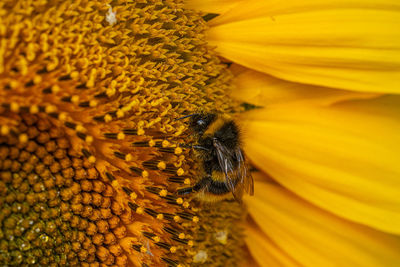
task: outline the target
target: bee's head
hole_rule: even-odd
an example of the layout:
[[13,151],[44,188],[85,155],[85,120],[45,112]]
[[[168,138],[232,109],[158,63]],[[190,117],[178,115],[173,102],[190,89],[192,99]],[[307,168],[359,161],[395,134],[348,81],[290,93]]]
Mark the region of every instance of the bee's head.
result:
[[196,114],[191,114],[178,119],[182,119],[190,117],[189,124],[189,128],[196,133],[201,135],[202,134],[206,131],[209,126],[217,117],[217,115],[212,113],[194,113]]
[[189,123],[189,128],[193,130],[195,132],[199,134],[203,134],[207,129],[212,122],[216,119],[217,115],[212,113],[204,113],[200,114],[196,114],[190,118]]

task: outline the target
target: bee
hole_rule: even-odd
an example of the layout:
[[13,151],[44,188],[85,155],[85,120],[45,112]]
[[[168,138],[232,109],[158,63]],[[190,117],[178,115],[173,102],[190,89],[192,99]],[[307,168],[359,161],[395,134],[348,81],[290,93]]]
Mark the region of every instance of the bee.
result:
[[178,189],[177,194],[182,195],[196,193],[196,197],[204,201],[209,202],[226,198],[232,194],[235,200],[240,203],[245,190],[250,195],[254,195],[254,183],[251,174],[248,170],[246,159],[241,147],[240,132],[238,127],[231,117],[225,114],[211,113],[197,113],[178,118],[177,120],[189,118],[189,128],[194,134],[197,140],[196,144],[190,146],[198,151],[198,156],[201,163],[204,175],[194,186]]

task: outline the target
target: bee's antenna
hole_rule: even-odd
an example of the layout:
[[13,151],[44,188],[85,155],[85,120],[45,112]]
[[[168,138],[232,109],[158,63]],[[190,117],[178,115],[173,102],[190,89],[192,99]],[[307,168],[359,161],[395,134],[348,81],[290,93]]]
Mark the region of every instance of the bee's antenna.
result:
[[190,117],[197,115],[201,115],[199,113],[196,113],[188,115],[175,119],[175,121],[184,119]]

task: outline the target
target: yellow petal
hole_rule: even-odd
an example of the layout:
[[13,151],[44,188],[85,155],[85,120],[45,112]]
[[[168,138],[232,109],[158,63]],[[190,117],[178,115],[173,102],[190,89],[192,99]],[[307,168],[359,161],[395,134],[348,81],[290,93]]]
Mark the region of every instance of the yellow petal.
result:
[[243,2],[243,0],[190,0],[185,3],[186,8],[202,11],[210,13],[218,14],[222,14],[228,11],[237,4],[241,2]]
[[192,6],[208,6],[208,8],[203,10],[211,12],[215,6],[227,6],[230,2],[241,3],[233,9],[226,9],[227,12],[213,20],[212,19],[211,25],[219,25],[244,20],[268,16],[273,16],[285,14],[290,14],[320,10],[339,9],[354,9],[361,8],[369,10],[399,10],[400,6],[400,2],[393,0],[382,0],[380,1],[372,0],[304,0],[300,1],[296,0],[289,0],[285,1],[277,0],[262,1],[254,0],[237,0],[233,1],[219,0],[207,0],[203,1],[197,0],[190,0],[188,4]]
[[256,166],[269,174],[290,190],[317,205],[347,219],[367,225],[383,231],[400,234],[400,108],[400,96],[387,96],[369,100],[349,101],[327,107],[306,104],[278,105],[245,113],[242,120],[247,154]]
[[[303,266],[361,266],[365,267],[372,266],[400,266],[400,241],[399,237],[383,233],[358,224],[349,222],[311,205],[307,202],[291,193],[277,184],[255,181],[256,192],[254,197],[247,197],[246,201],[250,215],[266,235],[281,250]],[[250,235],[246,242],[250,245],[251,254],[255,246],[251,242],[261,242],[262,236],[254,237],[254,230],[249,230]],[[264,255],[268,254],[269,250],[265,249]],[[292,266],[287,263],[283,266]],[[256,178],[262,175],[256,174]],[[261,243],[265,244],[268,240]]]
[[324,87],[300,84],[279,79],[263,73],[251,70],[247,70],[239,73],[234,79],[235,88],[232,92],[232,97],[236,98],[237,100],[259,106],[268,106],[276,104],[280,104],[296,102],[306,102],[310,104],[328,105],[345,100],[354,99],[371,98],[379,96],[378,94],[370,93],[365,93],[334,89]]
[[245,5],[239,4],[234,7],[228,12],[212,20],[212,26],[208,34],[208,39],[211,44],[216,46],[216,51],[222,56],[232,61],[253,69],[290,81],[356,91],[400,93],[398,82],[400,78],[400,2],[392,0],[377,1],[367,0],[361,1],[325,0],[289,1],[267,1],[249,0]]
[[255,227],[248,227],[246,230],[246,242],[252,256],[257,262],[261,266],[272,266],[276,267],[283,266],[301,266],[298,264],[283,251],[272,242],[267,235]]

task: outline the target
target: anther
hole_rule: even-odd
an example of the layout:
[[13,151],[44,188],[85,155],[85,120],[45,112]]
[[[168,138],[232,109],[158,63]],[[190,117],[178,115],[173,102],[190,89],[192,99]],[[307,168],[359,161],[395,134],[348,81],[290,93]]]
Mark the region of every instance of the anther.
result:
[[51,91],[51,87],[48,87],[44,89],[42,91],[43,94],[49,94],[53,91]]
[[131,247],[138,252],[140,252],[141,246],[141,245],[136,244],[132,244]]
[[61,76],[57,79],[60,81],[71,80],[71,77],[68,73],[67,75]]
[[130,170],[135,173],[139,175],[142,175],[143,171],[143,170],[137,167],[132,166],[128,168],[130,169]]
[[122,132],[127,135],[137,135],[137,130],[135,129],[123,129],[123,130]]
[[74,88],[81,89],[88,89],[88,88],[85,83],[83,83],[79,85]]
[[163,172],[172,174],[176,174],[176,173],[178,169],[172,165],[169,165],[167,166],[163,169],[162,170]]
[[175,148],[159,148],[158,151],[162,152],[167,153],[175,154]]
[[159,193],[159,191],[160,193],[162,189],[155,187],[145,187],[146,190],[151,193],[158,195]]
[[89,107],[89,101],[85,101],[78,104],[80,105],[77,106],[82,107]]
[[156,236],[156,235],[150,232],[143,231],[142,234],[147,238],[153,240],[153,237]]
[[70,96],[64,96],[66,97],[62,97],[61,100],[64,102],[71,102],[71,98],[73,97]]
[[193,214],[186,212],[179,212],[181,213],[177,213],[180,217],[186,220],[197,222],[199,221],[198,217]]
[[131,161],[132,159],[132,155],[128,153],[129,154],[125,154],[120,152],[115,151],[114,154],[117,157],[126,161]]
[[186,178],[186,179],[182,177],[183,178],[175,176],[172,176],[167,178],[168,182],[176,183],[181,184],[182,184],[189,178]]
[[100,93],[94,96],[96,98],[103,98],[107,97],[107,96],[106,92],[101,92],[103,93]]
[[[96,162],[96,158],[92,155],[88,155],[90,156],[87,156],[89,163],[93,163],[92,164]],[[86,149],[82,149],[82,151],[84,150]],[[88,152],[87,149],[86,151]]]
[[103,136],[108,139],[114,139],[116,140],[118,136],[118,134],[116,133],[104,133]]
[[170,251],[170,250],[172,246],[170,244],[163,242],[158,242],[154,244],[156,244],[156,245],[169,251]]
[[100,122],[105,122],[104,115],[100,116],[97,116],[93,117],[93,120]]
[[76,134],[80,139],[85,140],[87,135],[83,133],[79,132],[76,133]]
[[178,266],[178,262],[169,258],[161,257],[162,260],[171,266],[176,267]]
[[145,212],[149,215],[155,218],[157,217],[157,212],[149,208],[145,208],[144,211]]
[[176,196],[172,195],[165,195],[167,196],[162,196],[162,198],[167,200],[169,202],[167,203],[174,204],[181,204],[183,203],[183,199],[181,198],[177,198]]
[[33,80],[28,81],[30,82],[25,83],[25,87],[30,87],[34,85],[35,84]]
[[124,186],[122,186],[123,191],[129,196],[133,191],[130,189]]
[[107,178],[111,181],[115,180],[115,177],[111,174],[108,172],[104,173],[106,174]]
[[[185,237],[182,238],[178,236],[179,237],[171,237],[171,239],[178,242],[183,244],[191,246],[189,245],[191,241],[192,244],[193,242],[194,241],[187,239],[183,238]],[[184,236],[183,232],[181,236]]]
[[174,219],[174,215],[169,213],[163,213],[165,219],[169,221],[173,221]]
[[159,161],[149,160],[150,161],[146,161],[142,163],[143,167],[147,168],[151,170],[158,170],[158,165]]
[[70,122],[66,121],[65,123],[64,121],[64,125],[69,128],[74,129],[76,128],[77,124],[75,123]]
[[142,208],[136,204],[131,202],[128,202],[128,206],[135,212],[139,214],[143,214],[143,208]]

